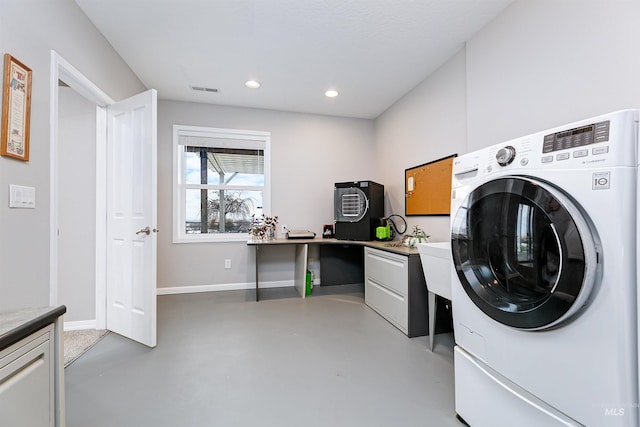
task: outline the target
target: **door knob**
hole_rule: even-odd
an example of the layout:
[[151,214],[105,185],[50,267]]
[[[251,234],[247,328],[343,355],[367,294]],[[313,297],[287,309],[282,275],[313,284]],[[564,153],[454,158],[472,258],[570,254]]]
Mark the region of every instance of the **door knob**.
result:
[[136,232],[136,234],[140,234],[145,233],[143,234],[149,235],[151,231],[149,226],[146,227]]

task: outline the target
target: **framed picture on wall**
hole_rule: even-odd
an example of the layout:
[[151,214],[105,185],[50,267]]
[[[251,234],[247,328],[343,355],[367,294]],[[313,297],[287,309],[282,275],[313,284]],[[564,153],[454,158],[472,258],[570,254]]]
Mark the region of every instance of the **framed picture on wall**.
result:
[[0,155],[14,158],[25,161],[29,161],[29,142],[31,95],[32,70],[9,54],[5,54],[2,107],[2,120],[0,146]]

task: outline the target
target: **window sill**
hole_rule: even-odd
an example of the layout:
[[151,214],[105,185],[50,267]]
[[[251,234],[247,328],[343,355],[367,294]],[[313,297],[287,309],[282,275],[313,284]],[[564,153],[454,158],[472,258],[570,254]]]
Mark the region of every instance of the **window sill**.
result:
[[203,243],[228,243],[247,242],[250,238],[248,233],[233,233],[235,234],[213,235],[192,235],[176,236],[174,235],[173,239],[173,243],[178,244]]

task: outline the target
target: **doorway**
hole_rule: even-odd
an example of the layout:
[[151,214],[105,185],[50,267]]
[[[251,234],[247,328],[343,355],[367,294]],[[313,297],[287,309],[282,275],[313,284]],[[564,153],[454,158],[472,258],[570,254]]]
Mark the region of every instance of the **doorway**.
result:
[[[53,50],[51,54],[50,133],[51,160],[50,167],[51,194],[50,215],[50,304],[54,305],[68,301],[78,306],[77,311],[85,310],[89,300],[75,301],[78,286],[83,289],[84,282],[90,282],[92,274],[95,285],[95,320],[80,321],[80,328],[108,329],[151,347],[156,345],[157,188],[157,92],[151,89],[116,103]],[[63,146],[60,136],[79,140]],[[81,184],[83,173],[96,180]],[[94,253],[80,253],[83,248],[90,248],[93,241]],[[76,309],[69,311],[69,316],[77,316]],[[83,258],[88,266],[79,266]],[[82,209],[92,205],[96,210]],[[86,297],[90,292],[79,292]],[[61,284],[61,279],[71,282]],[[66,301],[60,300],[61,292]]]
[[58,254],[57,293],[58,301],[63,301],[66,306],[65,330],[86,329],[95,329],[96,307],[96,216],[95,192],[96,186],[95,166],[96,162],[96,104],[82,96],[60,79],[58,86],[57,202],[58,210],[57,246]]
[[[64,247],[59,252],[60,232],[63,244],[81,241],[83,235],[82,248],[87,249],[89,255],[84,254],[84,260],[89,260],[89,267],[83,269],[82,278],[93,281],[93,289],[88,290],[83,287],[82,297],[69,300],[76,305],[69,307],[69,319],[80,319],[65,325],[69,329],[106,329],[106,263],[105,259],[106,247],[106,166],[104,161],[106,154],[106,107],[114,103],[112,99],[53,50],[51,51],[50,136],[50,192],[51,196],[50,211],[50,305],[56,305],[61,301],[60,297],[75,293],[80,285],[75,280],[70,284],[61,285],[60,279],[74,269],[73,258],[75,250]],[[73,144],[82,145],[87,157],[80,169],[91,176],[92,186],[82,186],[83,194],[74,195],[73,188],[60,188],[61,184],[67,186],[74,185],[74,177],[60,177],[61,167],[76,161],[71,147],[61,147],[61,137],[67,132],[81,133],[81,140]],[[71,204],[69,210],[91,206],[85,212],[83,224],[92,228],[74,230],[73,222],[64,230],[60,230],[60,218],[65,224],[74,216],[60,207],[63,197],[66,205]],[[70,119],[66,116],[70,115],[77,109],[77,117]],[[87,313],[93,313],[92,317],[81,319]],[[72,119],[78,123],[70,127]],[[61,113],[64,124],[60,126]],[[66,200],[72,197],[76,202]],[[86,299],[93,294],[93,300]],[[62,106],[65,112],[58,110]]]

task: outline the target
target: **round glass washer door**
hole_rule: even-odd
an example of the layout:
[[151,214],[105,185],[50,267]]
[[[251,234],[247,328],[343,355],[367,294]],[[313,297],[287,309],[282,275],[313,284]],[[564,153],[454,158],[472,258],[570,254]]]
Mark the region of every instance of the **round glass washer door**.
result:
[[545,183],[525,177],[505,177],[485,183],[471,192],[455,214],[452,226],[452,254],[457,274],[467,295],[484,313],[500,323],[522,329],[535,330],[553,327],[573,316],[585,303],[594,287],[598,259],[592,231],[574,203],[561,192]]

